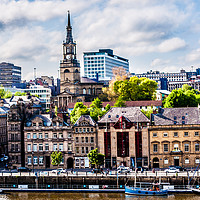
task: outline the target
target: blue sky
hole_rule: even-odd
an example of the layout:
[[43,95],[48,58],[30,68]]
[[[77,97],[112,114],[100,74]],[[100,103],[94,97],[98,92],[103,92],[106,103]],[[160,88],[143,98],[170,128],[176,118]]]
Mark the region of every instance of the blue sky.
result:
[[82,66],[82,62],[83,52],[92,51],[98,51],[99,48],[109,48],[113,49],[115,54],[128,58],[130,62],[130,72],[141,73],[151,69],[154,70],[173,72],[183,69],[190,71],[192,66],[196,68],[200,67],[200,0],[194,0],[103,0],[17,0],[0,0],[0,62],[10,62],[22,67],[23,75],[23,79],[33,79],[33,68],[37,67],[37,76],[46,75],[52,75],[56,78],[62,56],[62,42],[65,38],[66,33],[65,29],[67,22],[67,9],[71,12],[74,39],[77,43],[77,54]]

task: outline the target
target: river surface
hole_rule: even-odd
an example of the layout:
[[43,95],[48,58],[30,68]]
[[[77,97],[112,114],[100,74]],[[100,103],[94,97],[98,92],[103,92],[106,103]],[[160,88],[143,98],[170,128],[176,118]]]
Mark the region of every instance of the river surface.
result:
[[179,195],[170,195],[166,197],[138,197],[130,195],[126,195],[122,193],[12,193],[8,194],[0,194],[0,200],[47,200],[45,199],[54,200],[133,200],[137,199],[146,200],[146,199],[151,200],[195,200],[200,200],[200,195],[185,194]]

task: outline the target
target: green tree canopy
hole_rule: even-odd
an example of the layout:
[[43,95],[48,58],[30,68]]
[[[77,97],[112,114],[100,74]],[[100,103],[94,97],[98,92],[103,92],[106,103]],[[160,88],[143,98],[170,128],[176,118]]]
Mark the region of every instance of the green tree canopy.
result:
[[61,152],[54,151],[53,153],[52,151],[51,158],[52,162],[51,163],[52,165],[56,165],[57,166],[62,162],[63,156]]
[[26,93],[24,92],[15,92],[14,96],[26,96]]
[[99,168],[101,164],[102,166],[104,163],[104,159],[105,155],[100,153],[98,153],[98,149],[97,148],[95,149],[90,151],[87,156],[88,156],[90,163],[90,164],[95,165],[95,167]]
[[196,107],[198,104],[198,100],[197,96],[194,92],[193,90],[189,90],[177,89],[179,90],[175,89],[177,90],[172,90],[172,91],[166,99],[165,102],[164,107],[166,108],[183,107]]
[[6,93],[3,87],[1,87],[0,90],[0,98],[4,98],[5,93]]
[[155,94],[157,87],[157,83],[154,81],[144,77],[140,78],[134,76],[129,79],[130,80],[125,80],[115,81],[114,86],[113,88],[116,95],[120,98],[125,101],[130,101],[147,100],[151,100],[155,98],[154,94]]
[[121,98],[117,98],[119,99],[115,102],[114,107],[126,107],[125,101]]

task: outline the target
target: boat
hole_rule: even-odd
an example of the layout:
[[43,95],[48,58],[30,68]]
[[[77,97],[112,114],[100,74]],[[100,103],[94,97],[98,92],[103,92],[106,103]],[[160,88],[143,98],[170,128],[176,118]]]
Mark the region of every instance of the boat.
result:
[[195,194],[200,194],[200,189],[196,188],[191,188],[192,192]]
[[133,195],[137,195],[140,196],[138,195],[142,196],[140,195],[145,196],[164,196],[168,195],[168,190],[161,189],[153,190],[150,189],[150,190],[147,188],[139,188],[127,186],[125,186],[125,194]]

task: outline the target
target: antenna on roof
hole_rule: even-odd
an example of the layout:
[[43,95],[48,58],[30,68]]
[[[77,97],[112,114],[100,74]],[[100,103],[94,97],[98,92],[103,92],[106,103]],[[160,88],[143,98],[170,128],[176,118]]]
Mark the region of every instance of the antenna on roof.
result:
[[34,68],[34,81],[36,78],[36,68]]

